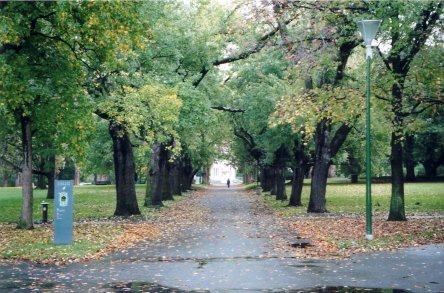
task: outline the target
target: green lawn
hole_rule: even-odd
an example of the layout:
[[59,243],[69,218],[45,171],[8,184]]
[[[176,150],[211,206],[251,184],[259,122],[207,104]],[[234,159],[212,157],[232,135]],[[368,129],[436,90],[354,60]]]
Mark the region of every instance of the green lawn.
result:
[[[405,200],[407,213],[422,212],[444,212],[444,183],[405,183]],[[365,211],[365,184],[356,184],[342,183],[334,179],[327,187],[327,209],[331,212],[356,212],[361,213]],[[390,203],[391,184],[386,183],[382,184],[372,184],[372,191],[373,211],[378,212],[388,212]],[[266,196],[266,202],[286,215],[290,215],[298,213],[306,213],[309,197],[310,189],[309,180],[304,184],[302,198],[303,207],[286,207],[287,201],[282,202],[274,200],[274,197]],[[287,186],[287,193],[288,197],[291,193],[291,187]]]
[[[102,185],[98,186],[76,186],[74,189],[74,221],[92,219],[107,218],[113,215],[116,203],[115,190],[115,185]],[[9,187],[7,188],[0,188],[0,222],[7,223],[12,223],[17,222],[20,216],[21,204],[21,187]],[[46,200],[46,190],[34,190],[33,213],[34,220],[41,220],[42,216],[41,202],[45,200],[49,203],[49,208],[48,215],[49,219],[53,219],[53,200]],[[144,217],[151,217],[157,213],[156,209],[143,207],[145,190],[145,185],[137,185],[136,188],[139,206]],[[168,201],[163,204],[169,205]],[[177,200],[181,197],[175,197]]]

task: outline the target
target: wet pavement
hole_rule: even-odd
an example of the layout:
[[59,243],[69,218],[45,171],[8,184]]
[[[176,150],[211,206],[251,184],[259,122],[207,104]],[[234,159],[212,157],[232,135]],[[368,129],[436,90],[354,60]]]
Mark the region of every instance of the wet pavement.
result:
[[431,245],[399,251],[357,255],[348,260],[336,261],[315,261],[299,260],[283,253],[275,253],[272,248],[273,244],[269,237],[276,229],[272,217],[260,213],[254,206],[254,200],[239,188],[212,188],[207,190],[206,195],[199,198],[199,207],[206,211],[203,219],[172,235],[168,235],[155,241],[142,242],[127,251],[112,254],[99,261],[64,266],[40,265],[25,262],[12,265],[0,265],[0,291],[9,292],[19,291],[56,292],[127,292],[221,292],[369,292],[368,288],[374,288],[372,292],[437,292],[444,291],[444,245]]

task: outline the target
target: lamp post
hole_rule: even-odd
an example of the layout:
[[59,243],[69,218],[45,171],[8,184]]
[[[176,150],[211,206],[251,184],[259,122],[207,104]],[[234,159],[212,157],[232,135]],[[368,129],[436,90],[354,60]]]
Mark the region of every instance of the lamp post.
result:
[[370,68],[372,56],[372,51],[371,44],[377,32],[381,22],[381,20],[363,20],[357,22],[358,27],[364,41],[366,48],[366,240],[373,240],[372,225],[372,213],[371,190],[371,136],[370,97]]

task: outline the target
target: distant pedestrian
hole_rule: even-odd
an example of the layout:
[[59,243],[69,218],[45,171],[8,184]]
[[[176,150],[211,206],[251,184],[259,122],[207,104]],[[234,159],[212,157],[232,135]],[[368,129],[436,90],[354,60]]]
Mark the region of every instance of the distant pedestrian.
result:
[[228,177],[227,182],[227,187],[230,188],[230,180]]

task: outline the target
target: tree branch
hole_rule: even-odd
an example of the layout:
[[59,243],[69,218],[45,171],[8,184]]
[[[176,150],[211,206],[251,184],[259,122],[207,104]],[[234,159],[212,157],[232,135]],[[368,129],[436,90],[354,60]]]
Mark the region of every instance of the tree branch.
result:
[[382,52],[379,47],[380,46],[376,47],[379,55],[383,61],[383,62],[388,70],[391,71],[392,71],[392,69],[389,62],[388,61],[384,56],[382,53]]
[[247,110],[241,109],[237,109],[229,108],[221,106],[213,106],[210,108],[217,110],[229,112],[234,113],[243,113]]

